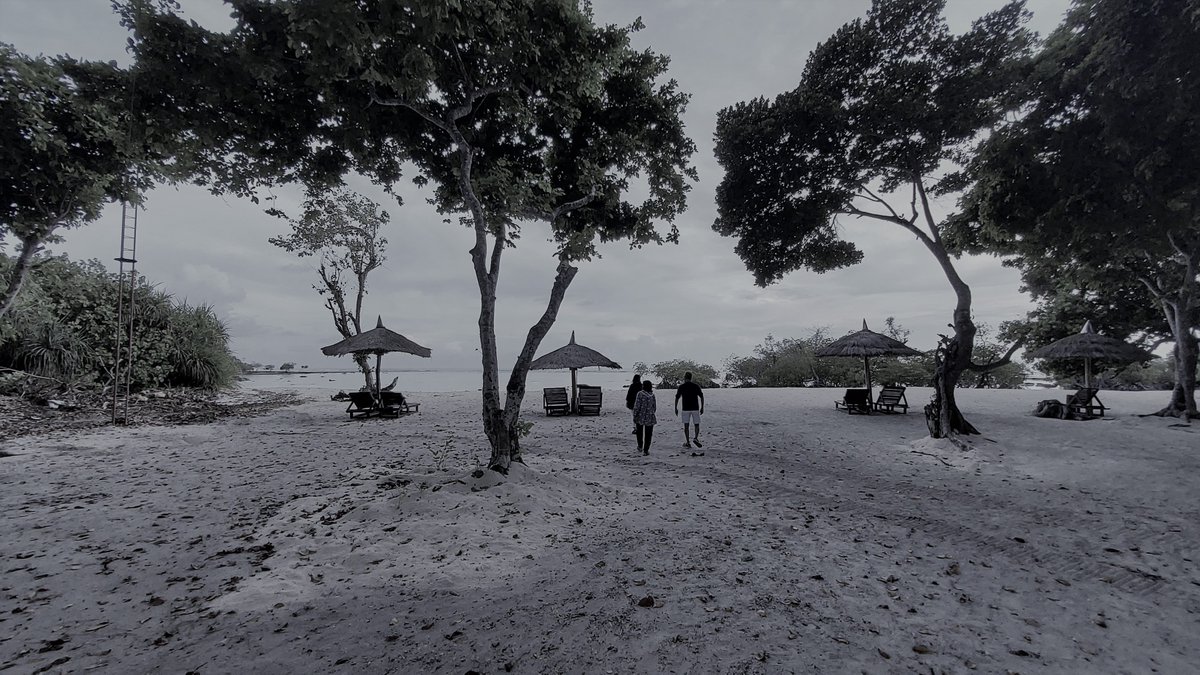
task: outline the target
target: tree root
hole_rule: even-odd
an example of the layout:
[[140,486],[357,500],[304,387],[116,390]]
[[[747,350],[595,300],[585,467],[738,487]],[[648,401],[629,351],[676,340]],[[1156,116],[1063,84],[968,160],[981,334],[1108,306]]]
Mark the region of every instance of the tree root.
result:
[[914,450],[910,450],[910,452],[921,455],[924,455],[932,457],[936,459],[946,466],[954,466],[941,457],[932,453]]

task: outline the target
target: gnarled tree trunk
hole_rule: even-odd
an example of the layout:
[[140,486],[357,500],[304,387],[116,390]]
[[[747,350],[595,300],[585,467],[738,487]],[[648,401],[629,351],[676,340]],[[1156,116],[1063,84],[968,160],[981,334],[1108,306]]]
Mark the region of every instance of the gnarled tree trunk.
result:
[[1200,286],[1197,282],[1197,277],[1200,273],[1200,242],[1194,241],[1181,242],[1173,237],[1168,237],[1176,252],[1175,259],[1180,262],[1183,269],[1179,285],[1171,291],[1146,279],[1142,281],[1158,299],[1175,340],[1175,382],[1170,403],[1155,415],[1178,417],[1185,419],[1199,418],[1195,395],[1198,346],[1193,327],[1200,302]]
[[958,434],[979,434],[978,430],[965,419],[958,407],[955,398],[955,390],[961,376],[971,365],[970,356],[977,327],[971,322],[969,310],[958,309],[955,313],[955,335],[949,339],[944,335],[935,353],[935,373],[932,384],[935,390],[934,399],[925,409],[929,431],[933,438],[943,438]]
[[21,251],[17,257],[6,288],[0,291],[0,318],[9,313],[33,265],[34,258],[44,239],[42,234],[34,233],[21,238]]

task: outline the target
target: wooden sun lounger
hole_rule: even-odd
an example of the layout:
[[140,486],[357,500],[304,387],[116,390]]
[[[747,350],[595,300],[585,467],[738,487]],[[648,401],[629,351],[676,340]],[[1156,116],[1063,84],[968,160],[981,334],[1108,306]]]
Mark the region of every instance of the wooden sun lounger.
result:
[[898,412],[906,414],[909,407],[905,395],[906,388],[901,386],[894,386],[890,387],[884,387],[880,392],[876,401],[873,406],[874,410],[878,412],[893,414]]
[[872,409],[872,402],[870,396],[870,391],[866,389],[847,389],[843,399],[835,402],[835,409],[844,409],[850,414],[869,414]]
[[1081,388],[1067,399],[1066,403],[1069,413],[1084,417],[1102,417],[1107,409],[1097,396],[1098,388]]
[[349,400],[349,404],[346,410],[352,419],[357,417],[366,418],[378,413],[378,409],[373,395],[368,391],[355,391],[348,394]]
[[551,387],[543,389],[543,401],[545,410],[547,415],[560,414],[569,414],[571,410],[566,388],[562,387]]
[[419,403],[410,403],[401,392],[383,391],[381,394],[381,403],[384,408],[393,408],[397,411],[395,415],[419,412]]
[[578,385],[577,411],[579,415],[599,415],[602,405],[602,391],[600,387],[591,387],[583,385]]

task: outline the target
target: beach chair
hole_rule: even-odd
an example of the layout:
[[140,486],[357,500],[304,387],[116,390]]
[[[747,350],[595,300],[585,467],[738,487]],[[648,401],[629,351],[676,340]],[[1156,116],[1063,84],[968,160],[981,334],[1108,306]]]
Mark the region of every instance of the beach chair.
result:
[[543,400],[547,417],[554,414],[569,414],[571,410],[567,392],[565,387],[550,387],[543,390]]
[[578,385],[577,411],[579,415],[599,415],[602,404],[602,391],[600,387],[595,387],[584,385]]
[[397,411],[395,415],[419,412],[419,403],[410,403],[401,392],[385,390],[381,392],[381,405],[385,408],[393,408]]
[[872,409],[872,403],[869,389],[847,389],[843,399],[835,402],[835,409],[844,409],[850,414],[869,414]]
[[1098,389],[1094,388],[1082,388],[1066,399],[1066,405],[1069,413],[1085,418],[1096,417],[1102,417],[1107,409],[1097,397]]
[[366,418],[378,412],[374,396],[368,391],[356,391],[348,393],[349,404],[346,410],[352,419],[358,417]]
[[908,404],[905,395],[906,387],[900,386],[885,386],[881,390],[873,407],[875,411],[892,414],[899,412],[907,415]]

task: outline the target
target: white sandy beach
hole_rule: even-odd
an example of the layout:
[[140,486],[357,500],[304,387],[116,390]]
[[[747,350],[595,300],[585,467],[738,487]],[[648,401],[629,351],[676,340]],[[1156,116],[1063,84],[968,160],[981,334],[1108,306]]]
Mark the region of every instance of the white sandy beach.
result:
[[422,412],[397,419],[349,420],[339,402],[313,401],[258,417],[197,426],[117,428],[10,440],[0,461],[0,560],[0,672],[211,673],[858,673],[1194,673],[1200,670],[1200,434],[1170,418],[1140,417],[1167,401],[1168,392],[1101,392],[1110,417],[1087,423],[1030,417],[1035,402],[1063,391],[959,391],[965,415],[984,432],[967,452],[928,438],[921,410],[929,391],[909,389],[910,415],[847,416],[832,409],[840,390],[708,390],[700,458],[683,448],[668,392],[658,392],[660,423],[649,458],[637,454],[622,391],[608,390],[601,417],[544,418],[533,393],[525,418],[536,423],[524,444],[527,462],[504,481],[470,474],[487,455],[476,392],[419,395]]

